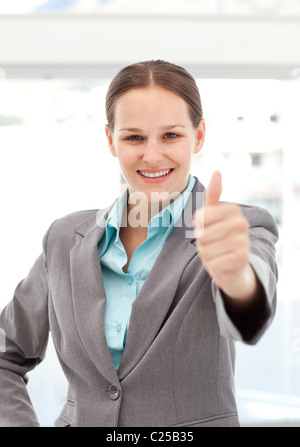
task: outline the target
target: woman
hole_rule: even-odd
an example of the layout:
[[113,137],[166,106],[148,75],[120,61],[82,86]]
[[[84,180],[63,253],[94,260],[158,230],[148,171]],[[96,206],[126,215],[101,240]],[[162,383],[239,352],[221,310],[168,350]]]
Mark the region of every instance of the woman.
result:
[[127,66],[118,73],[109,86],[106,103],[107,117],[106,134],[111,154],[118,158],[127,187],[114,204],[107,209],[76,212],[54,221],[43,239],[43,251],[27,277],[17,287],[14,298],[2,312],[0,324],[6,335],[6,351],[0,355],[1,425],[36,426],[38,422],[26,390],[26,373],[37,365],[44,357],[50,329],[61,365],[69,383],[67,401],[54,425],[64,426],[238,426],[239,422],[234,394],[235,340],[255,344],[274,318],[277,274],[274,245],[278,236],[275,222],[268,212],[260,208],[241,205],[218,203],[222,188],[220,172],[214,172],[203,202],[204,188],[190,173],[192,157],[202,149],[205,137],[205,127],[199,93],[194,79],[184,68],[163,61],[149,61]]

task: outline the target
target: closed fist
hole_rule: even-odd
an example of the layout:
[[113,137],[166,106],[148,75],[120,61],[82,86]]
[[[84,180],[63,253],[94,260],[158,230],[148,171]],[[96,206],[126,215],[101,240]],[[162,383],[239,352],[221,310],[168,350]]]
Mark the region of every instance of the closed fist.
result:
[[206,270],[219,288],[223,290],[225,294],[233,298],[239,298],[241,299],[250,298],[255,294],[257,283],[255,274],[249,262],[250,246],[248,231],[249,229],[249,223],[242,214],[240,207],[234,204],[223,204],[219,202],[222,190],[222,179],[220,171],[215,171],[212,176],[209,184],[205,193],[205,197],[204,206],[195,213],[195,228],[198,253]]

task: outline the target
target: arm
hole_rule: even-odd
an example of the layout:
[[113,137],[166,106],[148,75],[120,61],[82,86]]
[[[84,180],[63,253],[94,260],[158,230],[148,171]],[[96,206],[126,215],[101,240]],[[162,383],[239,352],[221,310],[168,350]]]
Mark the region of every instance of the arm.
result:
[[212,278],[213,295],[216,302],[217,312],[222,335],[254,344],[260,337],[272,319],[275,311],[277,271],[275,259],[275,246],[278,236],[276,224],[271,215],[265,210],[255,207],[240,206],[231,204],[220,204],[218,200],[221,193],[221,180],[219,173],[214,175],[206,193],[206,200],[204,208],[197,213],[198,221],[202,223],[201,233],[198,232],[197,243],[198,251],[204,266]]
[[38,426],[39,424],[26,388],[27,379],[26,374],[42,361],[45,355],[49,331],[47,298],[48,294],[47,273],[43,253],[36,261],[28,275],[17,287],[13,298],[9,304],[5,307],[0,316],[0,327],[5,335],[5,351],[0,353],[0,426]]
[[[212,286],[213,296],[216,304],[217,316],[221,333],[224,337],[245,342],[249,344],[256,344],[261,337],[270,325],[274,317],[276,308],[276,295],[277,269],[275,261],[275,248],[273,255],[269,255],[268,245],[272,246],[277,237],[264,228],[257,228],[257,232],[263,232],[266,238],[263,243],[259,239],[253,240],[253,249],[256,254],[250,253],[250,262],[257,279],[259,286],[259,293],[249,303],[239,306],[236,301],[225,295],[223,291],[212,281]],[[265,253],[257,254],[257,249]]]

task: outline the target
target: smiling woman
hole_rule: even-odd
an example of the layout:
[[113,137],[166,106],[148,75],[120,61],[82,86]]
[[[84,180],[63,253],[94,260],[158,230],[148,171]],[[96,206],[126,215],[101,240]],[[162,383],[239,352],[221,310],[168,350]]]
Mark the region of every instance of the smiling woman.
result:
[[[44,359],[50,330],[56,351],[69,386],[67,398],[55,426],[239,426],[235,395],[234,373],[236,340],[252,345],[258,342],[271,323],[275,314],[277,270],[274,246],[278,237],[276,223],[270,214],[262,208],[219,202],[223,179],[219,171],[214,172],[207,189],[190,172],[193,156],[202,149],[205,139],[205,126],[199,92],[192,76],[183,67],[159,60],[130,65],[119,72],[109,86],[106,99],[107,111],[106,137],[111,153],[118,161],[127,186],[113,204],[100,210],[77,211],[54,221],[43,239],[43,250],[25,279],[18,284],[13,298],[0,315],[0,327],[5,336],[5,352],[0,352],[0,424],[6,426],[35,426],[39,423],[26,390],[27,373]],[[189,219],[182,219],[183,214],[188,214]]]
[[[156,85],[151,85],[147,87],[135,88],[124,93],[118,99],[114,109],[114,119],[113,130],[108,123],[106,129],[110,150],[114,156],[118,158],[123,176],[129,187],[129,193],[140,191],[146,194],[149,201],[151,193],[164,191],[170,194],[175,192],[182,193],[187,186],[191,163],[193,154],[199,152],[204,143],[205,133],[205,126],[202,118],[198,119],[197,127],[193,125],[187,105],[183,98],[169,89]],[[138,125],[133,129],[133,124]]]

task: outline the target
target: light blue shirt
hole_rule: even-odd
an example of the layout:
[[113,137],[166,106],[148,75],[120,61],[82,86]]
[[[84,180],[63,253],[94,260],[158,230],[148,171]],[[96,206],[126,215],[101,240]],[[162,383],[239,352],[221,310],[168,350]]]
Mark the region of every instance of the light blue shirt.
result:
[[195,183],[195,178],[190,175],[187,188],[175,201],[155,215],[149,222],[147,233],[147,238],[141,245],[137,247],[132,256],[126,273],[121,269],[127,262],[127,255],[119,236],[120,227],[127,208],[127,201],[128,193],[127,188],[123,191],[109,214],[106,224],[105,232],[98,245],[98,252],[106,295],[105,328],[106,339],[116,370],[118,370],[125,344],[131,312],[131,306],[143,285],[164,244],[181,215]]

